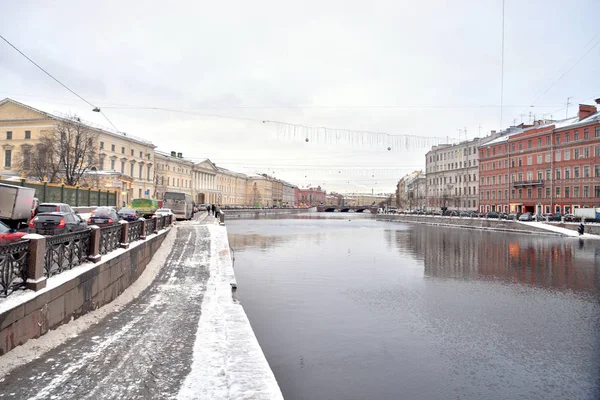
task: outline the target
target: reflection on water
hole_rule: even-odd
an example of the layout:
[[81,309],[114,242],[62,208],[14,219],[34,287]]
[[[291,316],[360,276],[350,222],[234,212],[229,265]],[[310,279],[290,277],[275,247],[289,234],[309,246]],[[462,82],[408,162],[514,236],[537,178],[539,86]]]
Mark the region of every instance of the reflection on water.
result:
[[455,228],[414,226],[409,230],[388,230],[386,237],[396,245],[401,253],[411,254],[415,259],[423,261],[425,276],[440,278],[456,278],[471,279],[492,278],[550,288],[597,292],[600,286],[598,266],[599,261],[598,254],[600,243],[570,239],[542,238],[527,234],[500,234],[496,232],[485,232],[461,230]]
[[600,281],[600,243],[558,238],[379,222],[371,218],[347,214],[313,218],[312,214],[290,219],[228,221],[229,244],[235,249],[238,295],[286,399],[553,399],[600,398]]

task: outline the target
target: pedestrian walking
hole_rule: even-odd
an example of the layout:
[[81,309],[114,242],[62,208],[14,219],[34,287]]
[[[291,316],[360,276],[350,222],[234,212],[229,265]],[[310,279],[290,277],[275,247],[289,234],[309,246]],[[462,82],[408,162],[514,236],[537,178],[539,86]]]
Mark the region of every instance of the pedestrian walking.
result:
[[210,215],[211,213],[211,205],[207,205],[206,207],[207,211],[207,215]]
[[217,218],[218,212],[218,206],[214,206],[214,217]]

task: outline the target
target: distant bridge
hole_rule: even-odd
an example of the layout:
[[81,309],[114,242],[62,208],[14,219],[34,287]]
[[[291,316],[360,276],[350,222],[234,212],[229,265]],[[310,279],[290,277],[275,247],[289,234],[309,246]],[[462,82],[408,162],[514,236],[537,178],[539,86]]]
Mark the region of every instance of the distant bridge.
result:
[[318,212],[336,212],[336,210],[339,212],[350,212],[348,211],[357,212],[363,212],[366,210],[370,211],[373,215],[377,213],[378,207],[376,206],[338,206],[329,205],[325,206],[318,206],[317,209]]

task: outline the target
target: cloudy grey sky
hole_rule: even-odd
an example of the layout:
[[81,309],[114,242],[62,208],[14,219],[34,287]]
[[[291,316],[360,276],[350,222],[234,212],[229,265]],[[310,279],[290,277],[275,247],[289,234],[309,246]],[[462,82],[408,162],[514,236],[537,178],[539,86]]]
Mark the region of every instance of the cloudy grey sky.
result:
[[[177,150],[192,158],[209,158],[217,164],[244,172],[266,172],[301,185],[323,185],[327,190],[391,192],[395,183],[403,174],[424,166],[426,148],[391,149],[384,144],[352,143],[339,139],[305,141],[299,129],[296,138],[261,120],[403,135],[458,138],[458,130],[466,128],[468,139],[500,128],[501,36],[502,1],[313,1],[270,1],[183,2],[145,1],[4,1],[0,6],[3,22],[0,33],[68,86],[103,109],[119,130],[151,140],[163,151]],[[504,106],[502,127],[529,120],[529,113],[563,119],[568,96],[574,104],[600,97],[600,46],[593,47],[600,39],[598,0],[505,0]],[[0,97],[10,97],[50,112],[76,113],[85,119],[107,125],[96,112],[34,67],[5,43],[0,41]],[[139,107],[169,108],[177,111],[144,110]],[[574,115],[577,106],[571,106],[569,114]]]

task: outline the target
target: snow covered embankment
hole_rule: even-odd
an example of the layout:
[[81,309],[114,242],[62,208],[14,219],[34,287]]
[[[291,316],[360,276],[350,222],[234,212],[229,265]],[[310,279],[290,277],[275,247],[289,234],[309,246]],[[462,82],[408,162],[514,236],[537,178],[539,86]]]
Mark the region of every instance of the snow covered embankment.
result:
[[193,352],[193,360],[190,374],[186,378],[178,394],[178,399],[283,399],[280,389],[251,327],[242,305],[232,299],[232,285],[235,281],[226,228],[218,225],[209,225],[211,240],[210,275],[204,296]]

